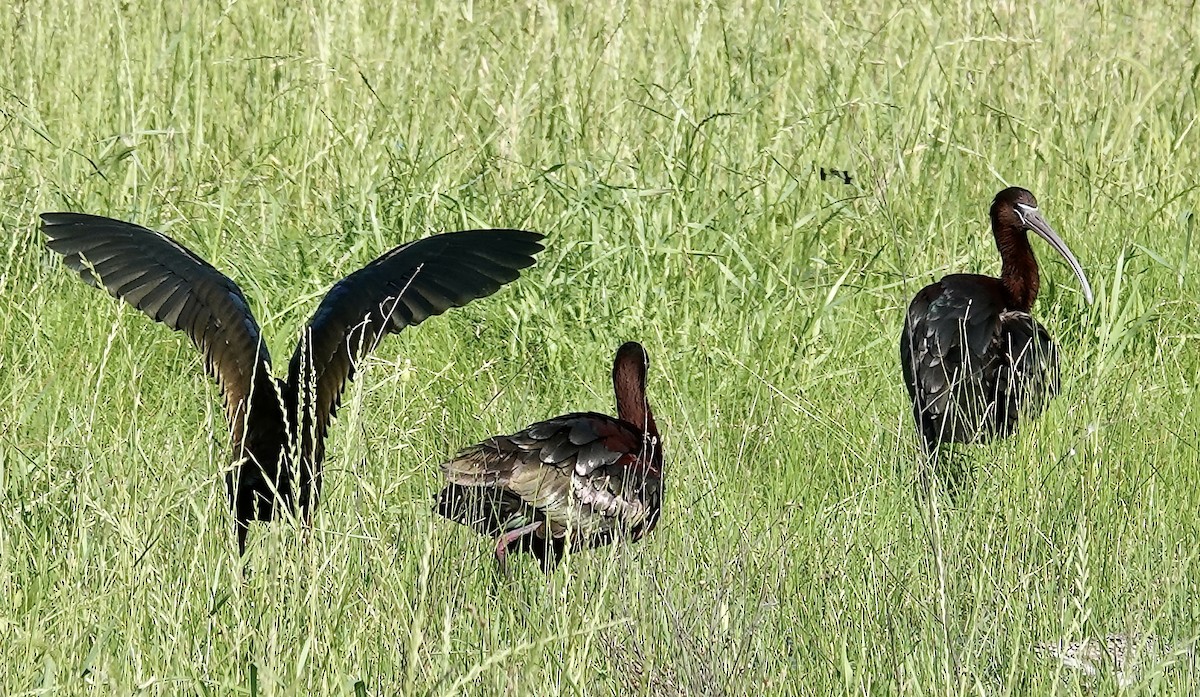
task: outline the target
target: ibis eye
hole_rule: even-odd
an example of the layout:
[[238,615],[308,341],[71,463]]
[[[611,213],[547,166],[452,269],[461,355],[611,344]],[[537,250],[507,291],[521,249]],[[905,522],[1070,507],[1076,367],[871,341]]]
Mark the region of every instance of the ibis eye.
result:
[[1014,207],[1015,210],[1022,223],[1027,226],[1031,225],[1026,215],[1027,212],[1035,214],[1039,211],[1035,206],[1031,206],[1021,203],[1017,203]]

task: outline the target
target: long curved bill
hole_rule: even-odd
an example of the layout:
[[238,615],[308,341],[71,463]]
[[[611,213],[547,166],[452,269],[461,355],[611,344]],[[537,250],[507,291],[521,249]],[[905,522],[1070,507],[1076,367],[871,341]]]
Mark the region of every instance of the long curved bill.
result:
[[1038,208],[1019,203],[1015,205],[1018,213],[1027,226],[1047,242],[1066,260],[1081,284],[1084,296],[1088,304],[1093,303],[1093,294],[1088,280],[1080,263],[1067,246],[1042,217]]

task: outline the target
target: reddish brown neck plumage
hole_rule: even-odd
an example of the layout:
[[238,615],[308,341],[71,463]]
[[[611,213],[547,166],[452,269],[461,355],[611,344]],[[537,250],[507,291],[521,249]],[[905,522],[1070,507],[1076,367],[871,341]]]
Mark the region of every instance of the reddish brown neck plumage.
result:
[[991,214],[991,221],[997,247],[1002,259],[1001,281],[1008,294],[1008,305],[1010,309],[1028,312],[1032,307],[1039,291],[1040,281],[1037,263],[1024,224],[1011,207],[993,207]]
[[616,396],[618,417],[652,435],[657,436],[658,432],[650,406],[646,398],[645,389],[647,356],[643,348],[634,342],[629,342],[619,349],[613,366],[613,383]]

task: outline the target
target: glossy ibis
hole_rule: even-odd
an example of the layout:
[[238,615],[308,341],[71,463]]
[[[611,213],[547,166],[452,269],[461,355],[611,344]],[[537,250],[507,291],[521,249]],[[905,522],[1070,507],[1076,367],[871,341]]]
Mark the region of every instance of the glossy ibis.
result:
[[618,348],[612,372],[619,418],[597,413],[573,413],[536,423],[513,435],[496,436],[462,451],[442,466],[448,483],[438,496],[437,513],[495,539],[495,556],[502,565],[511,550],[526,551],[539,559],[545,572],[553,571],[569,544],[574,551],[606,545],[620,534],[637,541],[656,526],[661,506],[663,461],[661,441],[645,391],[648,356],[640,344],[631,341]]
[[1040,214],[1033,193],[1014,186],[997,193],[990,210],[991,226],[1003,264],[1000,278],[971,274],[951,274],[919,291],[909,306],[899,346],[903,375],[926,453],[932,454],[941,443],[981,442],[1012,434],[1022,413],[1035,416],[1059,388],[1059,361],[1055,345],[1046,329],[1029,315],[1040,287],[1038,268],[1027,232],[1033,231],[1064,257],[1081,283],[1086,302],[1092,303],[1092,291],[1080,263]]
[[272,377],[270,356],[243,292],[234,282],[187,248],[165,235],[129,222],[76,213],[46,213],[41,216],[48,247],[65,257],[65,263],[91,285],[102,287],[168,327],[185,332],[203,355],[206,369],[219,382],[232,439],[234,465],[226,476],[227,492],[236,522],[239,552],[243,554],[250,521],[270,521],[279,509],[294,512],[298,503],[302,522],[308,524],[320,496],[326,436],[345,384],[353,377],[357,362],[375,348],[384,336],[490,294],[517,278],[542,248],[540,233],[506,229],[461,231],[437,235],[398,246],[332,286],[306,326],[289,363],[286,381]]

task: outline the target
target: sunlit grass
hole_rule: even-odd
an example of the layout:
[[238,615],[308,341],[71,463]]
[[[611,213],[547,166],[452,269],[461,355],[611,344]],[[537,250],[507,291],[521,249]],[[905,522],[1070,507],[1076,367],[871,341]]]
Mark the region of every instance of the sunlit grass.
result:
[[[1186,648],[1199,635],[1200,285],[1197,281],[1197,50],[1194,9],[1169,4],[683,3],[378,4],[350,2],[17,4],[0,12],[0,268],[0,659],[0,693],[311,694],[1111,694],[1118,688],[1038,660],[1031,647],[1057,638],[1149,633]],[[236,280],[248,296],[281,372],[302,325],[330,284],[398,243],[444,230],[483,226],[532,228],[550,236],[537,266],[501,293],[385,341],[348,390],[330,441],[326,495],[311,534],[287,525],[255,528],[243,575],[221,484],[229,448],[217,390],[188,341],[80,282],[43,246],[35,214],[62,208],[134,220],[176,237]],[[959,450],[976,475],[959,497],[939,501],[940,574],[926,504],[914,496],[917,445],[896,356],[904,306],[920,286],[950,271],[999,271],[985,216],[993,194],[1008,184],[1026,186],[1089,272],[1098,302],[1085,307],[1072,274],[1042,246],[1043,292],[1034,312],[1063,346],[1064,391],[1045,414],[1007,442]],[[568,410],[613,410],[608,373],[616,346],[637,338],[651,353],[649,393],[668,441],[664,522],[643,543],[575,555],[549,580],[524,559],[504,578],[490,561],[490,543],[432,513],[440,462],[460,447]],[[1136,694],[1191,694],[1198,670],[1188,657],[1168,670],[1152,663],[1131,689]]]

